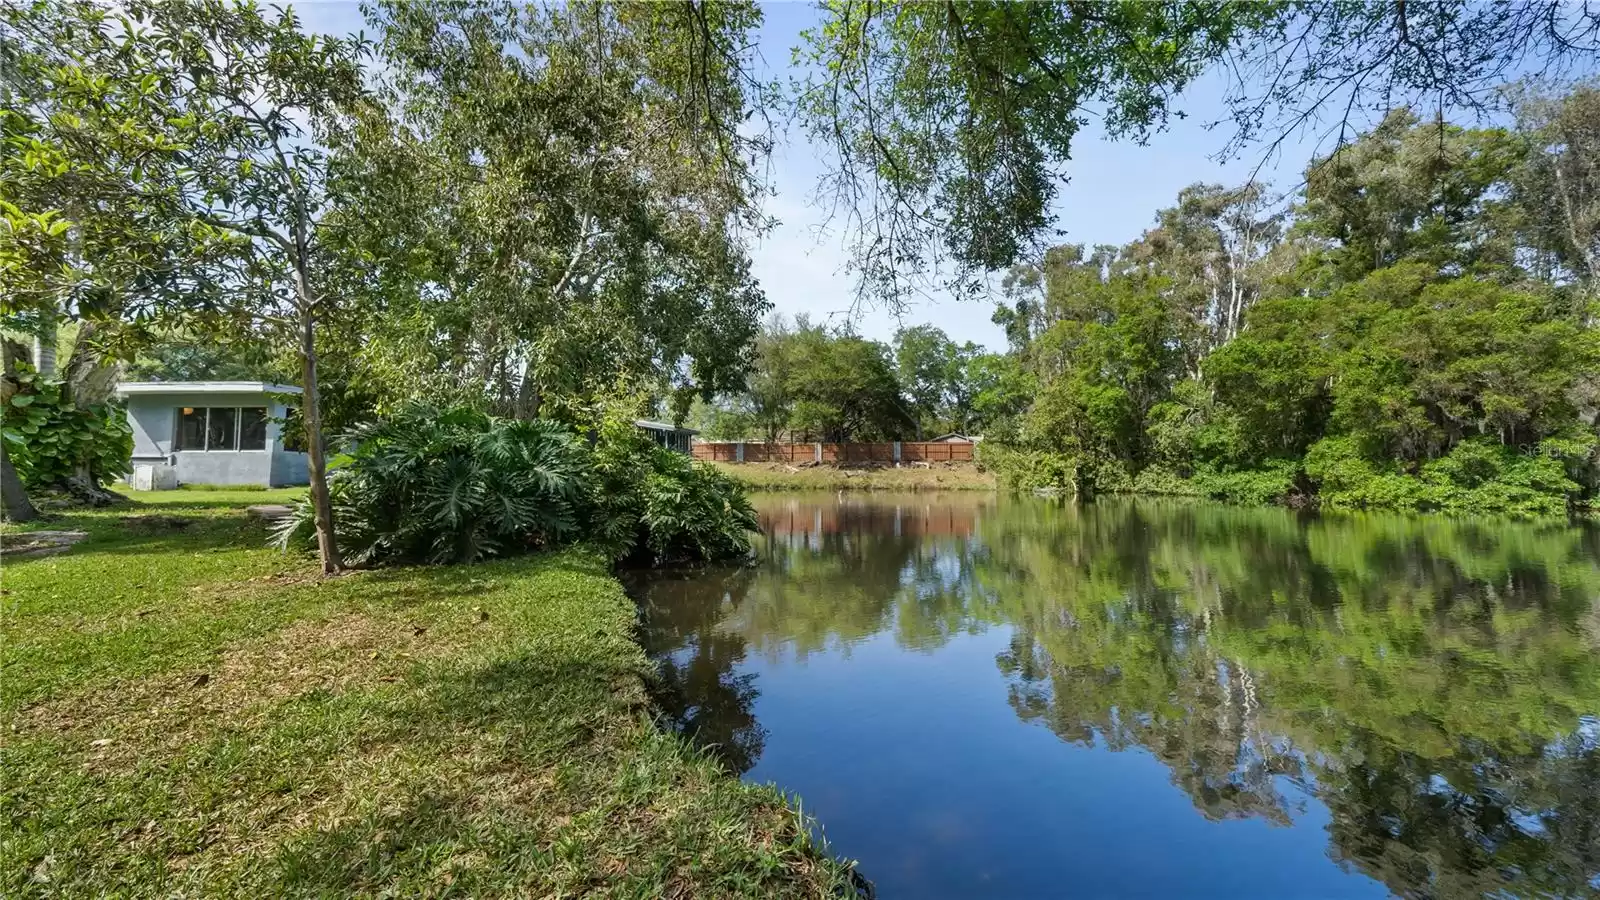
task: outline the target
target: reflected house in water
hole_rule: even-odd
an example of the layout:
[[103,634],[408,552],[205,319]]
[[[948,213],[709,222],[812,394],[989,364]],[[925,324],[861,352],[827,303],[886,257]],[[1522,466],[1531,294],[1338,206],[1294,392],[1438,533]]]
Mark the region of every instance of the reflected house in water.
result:
[[1227,895],[1232,896],[1579,897],[1600,894],[1600,532],[1578,528],[1371,515],[1313,515],[1192,503],[1107,501],[1084,506],[1019,499],[758,497],[765,539],[757,566],[649,575],[635,589],[645,611],[645,643],[676,693],[679,724],[737,771],[799,795],[838,853],[857,860],[883,896]]

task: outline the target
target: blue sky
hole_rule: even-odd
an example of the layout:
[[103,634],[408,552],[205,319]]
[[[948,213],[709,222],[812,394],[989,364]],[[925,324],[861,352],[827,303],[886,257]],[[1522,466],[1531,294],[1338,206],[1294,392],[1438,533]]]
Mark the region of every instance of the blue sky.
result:
[[[1156,210],[1172,204],[1181,188],[1197,182],[1243,183],[1260,164],[1260,177],[1279,190],[1292,188],[1318,143],[1315,134],[1286,142],[1275,158],[1263,160],[1261,150],[1247,150],[1242,157],[1223,163],[1214,158],[1229,136],[1223,127],[1209,132],[1203,124],[1221,117],[1221,84],[1215,79],[1203,79],[1174,105],[1188,114],[1144,145],[1109,141],[1093,123],[1078,137],[1055,210],[1063,242],[1121,244],[1134,239],[1152,224]],[[776,194],[767,208],[782,224],[751,249],[754,273],[779,312],[840,321],[854,314],[856,327],[865,336],[887,341],[899,325],[933,323],[958,341],[970,340],[996,350],[1004,348],[1003,332],[991,323],[992,303],[935,299],[917,304],[899,321],[883,309],[853,310],[853,281],[844,270],[843,234],[817,235],[824,214],[811,204],[821,169],[809,144],[797,131],[783,135],[771,165]],[[811,2],[767,3],[759,47],[769,76],[785,74],[801,31],[817,19]],[[331,33],[350,33],[363,27],[356,0],[292,4],[307,29]]]

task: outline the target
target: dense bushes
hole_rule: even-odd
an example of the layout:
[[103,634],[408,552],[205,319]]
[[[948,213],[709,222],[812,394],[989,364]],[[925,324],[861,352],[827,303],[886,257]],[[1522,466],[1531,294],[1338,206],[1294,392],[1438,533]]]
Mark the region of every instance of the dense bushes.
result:
[[20,367],[12,376],[20,389],[5,403],[3,428],[0,433],[5,449],[23,482],[31,488],[66,486],[75,479],[83,478],[91,488],[128,473],[132,449],[132,434],[122,410],[110,403],[81,407],[75,404],[60,381],[39,375],[30,367]]
[[[359,565],[397,560],[427,562],[468,562],[559,542],[577,534],[586,465],[578,443],[571,434],[549,423],[497,420],[476,411],[461,409],[440,412],[419,407],[351,435],[357,449],[329,482],[339,542],[346,560]],[[282,530],[283,541],[311,540],[313,527],[308,503]]]
[[1363,456],[1351,438],[1329,438],[1310,448],[1305,461],[1306,474],[1318,484],[1321,503],[1335,508],[1381,508],[1473,514],[1502,514],[1519,517],[1564,515],[1581,494],[1581,485],[1568,476],[1568,466],[1586,461],[1594,441],[1547,440],[1524,452],[1489,439],[1472,439],[1458,444],[1445,456],[1422,465],[1415,474],[1403,472],[1394,464],[1380,465]]
[[1311,164],[1287,208],[1260,185],[1187,187],[1141,238],[1121,247],[1058,246],[1007,275],[1008,301],[995,314],[1031,387],[1012,427],[992,430],[984,454],[1005,480],[1026,487],[1049,481],[1085,494],[1125,491],[1200,495],[1240,502],[1279,502],[1530,517],[1600,509],[1600,335],[1592,229],[1547,228],[1553,209],[1593,222],[1596,192],[1549,172],[1595,171],[1593,150],[1542,126],[1520,131],[1555,109],[1569,124],[1592,112],[1594,92],[1586,88],[1566,99],[1539,99],[1540,113],[1513,128],[1461,128],[1392,109],[1373,130]]
[[592,539],[606,547],[614,557],[659,564],[687,560],[732,558],[749,551],[749,533],[757,528],[757,518],[740,485],[713,467],[697,463],[684,455],[659,447],[626,419],[611,419],[603,424],[593,454],[590,518]]
[[[749,531],[756,527],[755,515],[737,484],[713,469],[655,445],[625,419],[606,423],[591,445],[556,423],[499,419],[468,409],[437,410],[419,405],[351,436],[354,450],[329,478],[337,535],[346,559],[357,564],[396,562],[468,562],[576,541],[592,542],[617,559],[656,563],[733,558],[749,552]],[[283,544],[309,544],[313,535],[310,503],[302,503],[277,534]]]
[[995,472],[1008,487],[1020,490],[1078,492],[1081,486],[1079,462],[1074,458],[1063,453],[1046,450],[1026,448],[987,439],[976,447],[977,462],[987,470]]

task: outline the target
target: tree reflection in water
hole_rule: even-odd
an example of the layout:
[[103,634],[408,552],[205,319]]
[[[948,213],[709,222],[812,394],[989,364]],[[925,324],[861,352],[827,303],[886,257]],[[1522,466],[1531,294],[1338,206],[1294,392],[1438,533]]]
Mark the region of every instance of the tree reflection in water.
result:
[[931,653],[962,632],[1009,627],[1009,647],[997,658],[1014,712],[1076,745],[1149,751],[1208,819],[1255,818],[1288,825],[1313,795],[1331,811],[1330,854],[1407,896],[1464,896],[1491,893],[1586,895],[1600,889],[1600,536],[1591,528],[1356,515],[1315,517],[1287,511],[1139,501],[1087,505],[924,497],[887,500],[769,501],[758,565],[660,578],[640,585],[648,642],[669,692],[681,696],[678,723],[743,773],[760,757],[765,737],[754,711],[760,688],[741,667],[749,653],[769,658],[848,651],[855,642],[884,633],[908,650]]

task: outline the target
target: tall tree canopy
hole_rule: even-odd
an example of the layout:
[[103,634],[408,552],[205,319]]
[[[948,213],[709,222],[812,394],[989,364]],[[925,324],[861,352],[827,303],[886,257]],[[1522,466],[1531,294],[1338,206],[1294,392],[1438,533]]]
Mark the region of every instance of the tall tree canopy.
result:
[[[1010,302],[996,316],[1012,336],[1013,354],[1039,385],[1016,430],[987,447],[989,459],[1024,483],[1052,483],[1081,490],[1199,493],[1241,500],[1320,499],[1324,504],[1550,515],[1592,503],[1600,490],[1597,372],[1600,368],[1593,288],[1586,263],[1589,146],[1583,139],[1589,90],[1581,87],[1565,99],[1525,93],[1518,128],[1463,128],[1398,110],[1333,154],[1310,161],[1302,188],[1286,214],[1266,214],[1259,188],[1190,187],[1141,239],[1121,248],[1058,247],[1007,277]],[[1558,190],[1573,201],[1571,216],[1548,204]]]
[[1052,206],[1075,139],[1093,115],[1112,137],[1142,140],[1182,110],[1174,100],[1200,75],[1215,66],[1228,80],[1227,114],[1235,129],[1224,153],[1314,127],[1342,144],[1356,113],[1412,104],[1476,112],[1494,107],[1501,85],[1526,65],[1554,76],[1596,58],[1600,16],[1555,0],[1423,3],[1247,3],[1043,2],[1020,4],[967,0],[934,4],[896,0],[837,0],[824,4],[824,22],[807,33],[800,57],[808,65],[797,103],[812,140],[830,153],[822,191],[852,236],[860,291],[898,306],[934,280],[961,296],[981,292],[984,274],[1039,255],[1052,237]]
[[424,4],[378,3],[371,18],[390,66],[391,133],[373,136],[373,172],[420,171],[426,175],[374,193],[350,220],[362,244],[374,248],[385,290],[371,328],[373,366],[399,394],[488,401],[504,413],[537,416],[551,403],[577,402],[631,386],[708,393],[736,384],[767,301],[750,275],[745,243],[766,225],[758,207],[763,190],[759,169],[768,141],[742,130],[760,98],[744,76],[760,11],[751,4]]
[[[333,151],[347,122],[366,101],[363,40],[307,36],[291,13],[268,12],[251,3],[188,1],[126,4],[116,17],[92,2],[8,8],[5,20],[27,79],[18,85],[27,112],[10,127],[22,142],[44,142],[49,150],[8,148],[7,169],[24,175],[7,181],[8,204],[56,230],[72,252],[23,252],[8,272],[38,273],[43,290],[25,293],[33,310],[53,318],[72,312],[96,321],[137,322],[145,311],[123,298],[148,302],[156,316],[200,321],[216,332],[264,323],[275,338],[295,347],[300,363],[311,482],[324,570],[340,570],[327,493],[317,374],[317,325],[338,305],[327,228],[346,197],[363,186],[340,169]],[[53,297],[82,283],[99,303],[64,310]],[[173,256],[190,245],[218,250],[203,258]],[[186,280],[211,290],[182,291]]]

